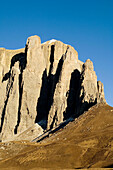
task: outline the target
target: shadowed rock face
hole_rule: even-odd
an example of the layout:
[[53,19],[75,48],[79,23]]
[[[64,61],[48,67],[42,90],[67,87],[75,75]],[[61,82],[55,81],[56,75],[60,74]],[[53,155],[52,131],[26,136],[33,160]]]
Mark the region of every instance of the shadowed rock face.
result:
[[48,41],[42,44],[38,36],[33,36],[28,38],[25,49],[15,50],[7,50],[3,48],[0,49],[0,124],[1,140],[11,140],[16,134],[16,136],[31,127],[37,122],[43,129],[51,129],[70,117],[77,117],[85,111],[90,107],[97,103],[105,102],[103,85],[99,80],[97,83],[97,77],[93,67],[93,63],[89,59],[84,63],[78,60],[78,54],[74,48],[59,41],[55,40]]

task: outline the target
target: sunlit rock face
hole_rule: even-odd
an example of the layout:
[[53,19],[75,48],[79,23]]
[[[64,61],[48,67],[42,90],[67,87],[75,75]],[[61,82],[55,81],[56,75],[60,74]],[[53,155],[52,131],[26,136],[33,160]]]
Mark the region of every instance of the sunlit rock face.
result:
[[74,48],[69,45],[62,43],[61,41],[53,40],[48,41],[42,44],[39,36],[32,36],[27,39],[25,49],[13,50],[7,50],[3,48],[0,49],[0,132],[2,141],[13,140],[14,137],[19,135],[31,127],[35,128],[36,123],[40,126],[41,132],[36,135],[44,133],[43,132],[42,128],[46,130],[55,127],[65,120],[71,117],[75,118],[92,106],[97,103],[106,102],[104,96],[104,90],[103,85],[99,80],[97,83],[97,77],[93,67],[93,63],[89,59],[84,63],[78,59],[78,53]]

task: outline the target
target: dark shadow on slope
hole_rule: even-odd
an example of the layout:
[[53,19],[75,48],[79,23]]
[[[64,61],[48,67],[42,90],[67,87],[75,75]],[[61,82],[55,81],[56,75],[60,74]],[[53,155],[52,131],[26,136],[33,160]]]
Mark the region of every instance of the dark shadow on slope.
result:
[[73,121],[75,119],[72,118],[70,118],[65,121],[56,126],[56,127],[46,131],[45,133],[32,140],[32,142],[39,142],[50,136],[52,134],[53,134],[66,126],[68,123]]
[[110,164],[110,165],[103,167],[101,168],[113,168],[113,164]]

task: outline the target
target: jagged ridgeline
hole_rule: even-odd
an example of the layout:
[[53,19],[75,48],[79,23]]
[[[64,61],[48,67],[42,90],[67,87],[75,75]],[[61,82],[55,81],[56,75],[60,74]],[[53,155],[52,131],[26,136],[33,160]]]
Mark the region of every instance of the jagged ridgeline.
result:
[[17,138],[21,139],[22,134],[27,131],[28,136],[26,136],[26,140],[30,135],[36,137],[43,133],[43,130],[50,129],[58,125],[71,117],[75,118],[81,114],[96,103],[105,102],[103,86],[101,82],[97,82],[97,77],[93,67],[93,63],[89,59],[84,63],[78,59],[78,54],[76,50],[69,45],[62,43],[61,41],[53,40],[48,41],[42,44],[40,38],[37,36],[32,36],[28,38],[25,49],[13,50],[7,50],[3,48],[0,48],[0,127],[1,141],[12,140]]

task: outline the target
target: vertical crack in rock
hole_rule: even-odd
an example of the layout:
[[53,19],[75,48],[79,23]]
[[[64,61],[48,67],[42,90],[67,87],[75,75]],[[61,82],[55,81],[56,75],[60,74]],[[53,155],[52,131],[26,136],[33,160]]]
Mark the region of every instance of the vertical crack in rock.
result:
[[19,102],[18,113],[17,124],[14,129],[14,134],[17,134],[17,130],[20,122],[21,112],[20,113],[22,99],[23,86],[22,81],[22,71],[19,76]]
[[47,91],[48,95],[47,94],[48,98],[48,112],[49,112],[52,102],[53,95],[54,91],[54,86],[55,84],[54,79],[54,75],[52,75],[51,71],[52,73],[52,71],[54,60],[54,50],[55,46],[53,44],[51,47],[50,61],[50,65],[49,74],[47,80],[48,78],[48,93]]
[[50,66],[48,79],[51,75],[51,73],[53,68],[54,58],[54,54],[55,46],[53,44],[51,47],[50,62]]

